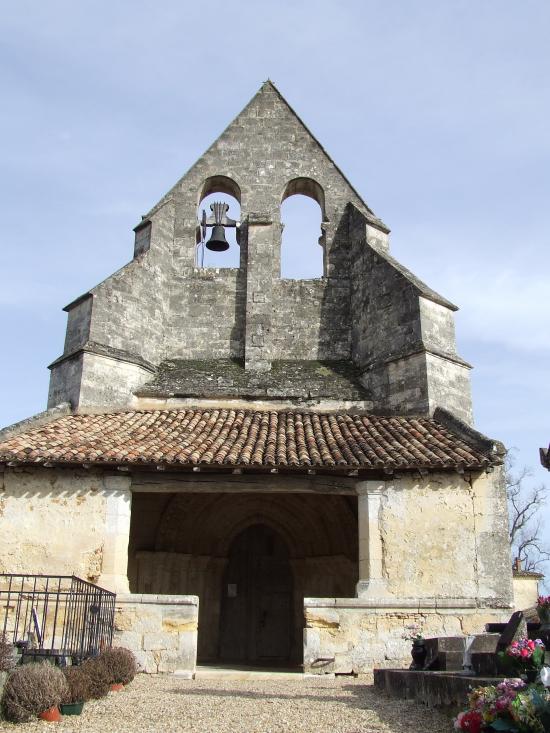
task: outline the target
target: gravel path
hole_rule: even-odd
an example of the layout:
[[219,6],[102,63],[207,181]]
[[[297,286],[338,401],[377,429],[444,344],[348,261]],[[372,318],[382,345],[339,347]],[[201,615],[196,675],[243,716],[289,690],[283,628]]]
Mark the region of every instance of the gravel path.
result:
[[59,725],[37,720],[16,726],[6,722],[0,722],[0,731],[18,732],[54,730],[63,733],[71,731],[91,731],[101,733],[234,733],[412,733],[452,733],[452,723],[448,718],[410,701],[396,700],[379,693],[365,680],[343,678],[331,679],[268,680],[254,681],[185,680],[167,676],[151,677],[140,674],[133,683],[120,693],[110,693],[107,699],[87,703],[81,717],[65,717]]

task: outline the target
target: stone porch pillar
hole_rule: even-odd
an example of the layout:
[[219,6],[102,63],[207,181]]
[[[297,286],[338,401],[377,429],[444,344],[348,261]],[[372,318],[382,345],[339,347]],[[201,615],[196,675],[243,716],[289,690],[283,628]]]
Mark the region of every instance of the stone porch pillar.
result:
[[356,488],[358,495],[359,566],[359,580],[357,584],[357,597],[381,598],[388,595],[386,581],[383,575],[383,553],[379,519],[381,500],[385,490],[385,483],[381,481],[362,481],[357,483]]
[[129,593],[129,585],[127,573],[128,563],[128,549],[130,533],[131,505],[131,478],[127,476],[104,476],[104,486],[106,494],[106,506],[105,529],[103,548],[102,571],[97,584],[115,593]]

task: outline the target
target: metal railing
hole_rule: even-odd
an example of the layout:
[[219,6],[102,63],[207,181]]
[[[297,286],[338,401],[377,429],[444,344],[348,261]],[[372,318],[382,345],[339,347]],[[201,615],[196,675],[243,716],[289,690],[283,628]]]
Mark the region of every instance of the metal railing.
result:
[[47,656],[59,658],[70,657],[75,661],[97,654],[112,644],[115,604],[115,594],[74,576],[0,574],[0,634],[20,649],[23,656]]

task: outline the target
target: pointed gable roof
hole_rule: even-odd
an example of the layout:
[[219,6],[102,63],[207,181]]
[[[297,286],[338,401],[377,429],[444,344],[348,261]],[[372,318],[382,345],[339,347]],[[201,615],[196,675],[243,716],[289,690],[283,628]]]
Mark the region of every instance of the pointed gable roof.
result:
[[[202,155],[147,214],[141,217],[145,220],[161,207],[186,180],[194,170],[203,160],[208,158],[227,138],[231,136],[235,129],[240,127],[244,118],[250,118],[253,108],[260,108],[266,97],[270,95],[276,98],[279,106],[293,123],[301,128],[318,149],[329,165],[337,174],[350,192],[350,201],[356,205],[370,223],[385,232],[389,232],[389,228],[373,212],[315,136],[298,115],[271,80],[266,80],[249,102]],[[274,126],[279,125],[281,115],[272,117]]]

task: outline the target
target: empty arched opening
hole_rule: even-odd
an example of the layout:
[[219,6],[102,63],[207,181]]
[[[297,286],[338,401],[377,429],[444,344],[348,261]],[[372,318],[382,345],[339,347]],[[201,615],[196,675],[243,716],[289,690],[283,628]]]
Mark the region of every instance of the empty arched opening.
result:
[[[265,630],[277,620],[272,616],[273,606],[261,607],[267,603],[279,604],[287,622],[274,631],[278,646],[267,653],[265,646],[247,647],[250,659],[256,648],[257,657],[283,661],[289,654],[288,639],[290,639],[290,663],[301,663],[304,597],[353,597],[358,577],[357,496],[272,492],[243,493],[201,492],[145,493],[137,492],[133,495],[128,568],[131,591],[135,593],[199,595],[199,616],[198,654],[201,661],[218,661],[220,653],[233,657],[233,652],[221,643],[223,635],[230,639],[235,615],[227,605],[239,606],[231,600],[240,596],[244,605],[250,601],[256,613],[254,622]],[[264,574],[246,564],[246,556],[263,558]],[[271,584],[279,570],[281,574],[276,584]],[[244,578],[235,580],[233,569]],[[257,644],[250,636],[246,643]],[[289,603],[291,619],[287,615]]]
[[[236,182],[225,176],[214,176],[206,179],[199,193],[197,215],[199,223],[202,219],[204,210],[207,218],[214,216],[210,206],[215,202],[221,202],[227,204],[229,208],[226,213],[227,218],[240,221],[240,209],[241,195],[240,188]],[[237,242],[236,227],[224,227],[225,236],[230,248],[222,252],[210,250],[206,245],[212,234],[212,227],[207,227],[205,241],[201,242],[202,231],[200,226],[197,226],[197,265],[206,268],[238,268],[240,264],[240,248]]]
[[325,220],[325,206],[323,189],[315,180],[307,178],[297,178],[288,183],[282,196],[281,211],[281,220],[283,227],[281,246],[281,277],[289,279],[309,279],[322,277],[324,273],[324,232],[322,225]]

